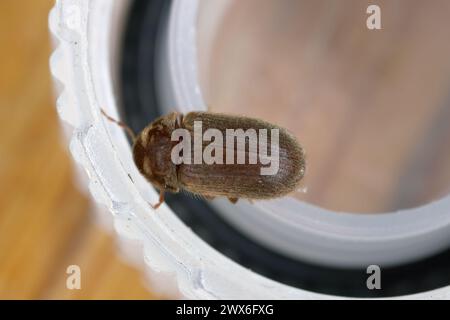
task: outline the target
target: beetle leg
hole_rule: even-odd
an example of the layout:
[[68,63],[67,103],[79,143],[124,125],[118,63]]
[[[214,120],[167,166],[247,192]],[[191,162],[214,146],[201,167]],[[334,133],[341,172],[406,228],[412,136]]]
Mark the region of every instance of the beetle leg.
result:
[[238,202],[239,198],[237,198],[229,197],[228,199],[231,203],[236,204]]
[[158,203],[154,205],[150,204],[152,208],[156,210],[157,209],[164,203],[165,199],[164,195],[166,190],[162,189],[160,191],[159,201]]

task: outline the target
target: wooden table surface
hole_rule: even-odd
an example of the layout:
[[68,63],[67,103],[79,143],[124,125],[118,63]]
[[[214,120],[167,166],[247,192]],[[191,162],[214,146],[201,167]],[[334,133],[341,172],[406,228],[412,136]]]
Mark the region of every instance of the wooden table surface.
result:
[[[89,200],[75,188],[73,164],[65,148],[62,144],[60,128],[55,110],[48,65],[49,55],[51,51],[47,26],[48,14],[54,0],[37,0],[27,1],[1,0],[0,5],[0,38],[2,45],[0,52],[0,245],[0,299],[151,299],[157,297],[146,289],[141,273],[124,263],[118,255],[114,239],[98,227],[91,212]],[[81,267],[81,290],[67,290],[66,285],[66,268],[73,263]]]

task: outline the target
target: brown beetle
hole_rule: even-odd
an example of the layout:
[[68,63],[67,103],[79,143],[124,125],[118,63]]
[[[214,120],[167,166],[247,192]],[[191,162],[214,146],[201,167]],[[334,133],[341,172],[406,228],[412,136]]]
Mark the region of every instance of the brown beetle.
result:
[[[156,187],[160,190],[160,200],[153,208],[158,208],[164,201],[164,195],[166,191],[176,193],[182,190],[211,199],[218,196],[224,196],[234,203],[240,198],[249,199],[268,199],[280,197],[296,190],[305,173],[305,156],[302,148],[293,135],[282,128],[261,120],[245,117],[205,112],[191,112],[185,115],[175,112],[159,118],[152,122],[136,136],[131,129],[121,122],[110,117],[102,110],[103,114],[109,119],[125,129],[133,140],[133,156],[135,164],[143,176]],[[193,137],[195,143],[201,143],[201,152],[204,157],[208,148],[209,154],[215,161],[199,161],[198,155],[193,153],[200,151],[198,147],[191,148],[187,140],[188,148],[182,150],[180,157],[189,160],[181,163],[174,161],[174,148],[186,139]],[[256,137],[263,141],[261,133],[270,130],[272,134],[277,131],[277,141],[271,136],[270,141],[267,145],[270,153],[259,145],[252,147],[250,138]],[[213,129],[214,142],[210,134],[208,141],[196,141],[197,123],[202,124],[202,129]],[[268,162],[263,160],[270,156],[279,158],[274,174],[261,174],[267,167]],[[234,144],[236,136],[231,137],[234,145],[229,144],[230,132],[245,134],[242,144]],[[174,131],[181,129],[188,134],[181,139],[174,139]],[[261,157],[255,162],[257,155],[261,155],[264,150],[266,157]],[[242,159],[249,159],[248,163],[242,163]],[[260,135],[251,135],[254,131]]]

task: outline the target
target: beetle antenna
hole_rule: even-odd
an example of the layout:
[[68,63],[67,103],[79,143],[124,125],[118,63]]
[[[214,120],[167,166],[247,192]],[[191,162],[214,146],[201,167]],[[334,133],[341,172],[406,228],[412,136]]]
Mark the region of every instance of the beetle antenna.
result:
[[116,124],[120,127],[123,128],[132,140],[134,142],[135,142],[137,137],[134,131],[128,126],[123,122],[115,119],[110,116],[101,108],[101,113],[110,121]]

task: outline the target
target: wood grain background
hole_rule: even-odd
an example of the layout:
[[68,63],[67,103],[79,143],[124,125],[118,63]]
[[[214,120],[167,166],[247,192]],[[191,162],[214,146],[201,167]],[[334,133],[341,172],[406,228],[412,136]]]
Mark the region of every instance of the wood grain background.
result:
[[[51,51],[47,26],[48,14],[54,0],[1,0],[0,5],[0,142],[0,299],[151,299],[156,297],[144,287],[143,277],[138,271],[127,265],[118,257],[114,239],[97,226],[92,216],[88,199],[76,189],[73,178],[74,174],[70,158],[62,144],[59,125],[55,111],[48,65],[49,55]],[[82,274],[82,290],[68,290],[66,286],[66,267],[73,264],[80,265]]]

